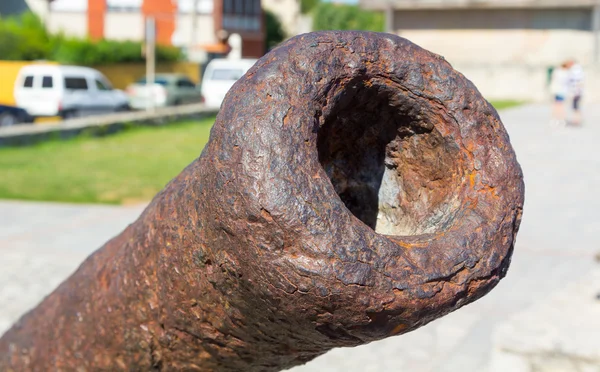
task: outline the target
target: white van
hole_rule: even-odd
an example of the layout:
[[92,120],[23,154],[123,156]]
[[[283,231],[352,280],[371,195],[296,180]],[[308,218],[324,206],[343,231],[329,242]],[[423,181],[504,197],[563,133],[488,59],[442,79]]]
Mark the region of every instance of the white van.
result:
[[226,94],[236,81],[242,77],[256,62],[256,59],[242,59],[238,60],[220,59],[215,59],[209,62],[203,76],[201,87],[201,92],[205,103],[207,107],[219,108]]
[[128,110],[128,98],[123,91],[114,89],[104,75],[92,68],[72,66],[65,66],[50,64],[32,64],[23,67],[19,72],[14,89],[14,96],[17,106],[26,110],[33,117],[46,116],[60,116],[67,118]]

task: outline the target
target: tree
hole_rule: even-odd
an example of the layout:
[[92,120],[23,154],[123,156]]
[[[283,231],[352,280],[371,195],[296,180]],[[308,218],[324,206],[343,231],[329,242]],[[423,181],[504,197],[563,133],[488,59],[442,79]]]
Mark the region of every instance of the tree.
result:
[[301,0],[301,12],[302,14],[306,14],[310,12],[320,3],[320,0]]
[[326,3],[320,3],[315,7],[313,12],[314,16],[313,27],[314,30],[360,30],[382,32],[384,31],[384,15],[379,12],[365,11],[357,6]]
[[51,49],[50,37],[40,19],[32,13],[25,13],[19,16],[0,18],[0,55],[2,59],[9,60],[34,60],[47,59]]
[[266,49],[267,51],[273,48],[278,44],[284,40],[285,40],[286,36],[281,23],[277,16],[272,12],[268,10],[265,10],[266,34]]

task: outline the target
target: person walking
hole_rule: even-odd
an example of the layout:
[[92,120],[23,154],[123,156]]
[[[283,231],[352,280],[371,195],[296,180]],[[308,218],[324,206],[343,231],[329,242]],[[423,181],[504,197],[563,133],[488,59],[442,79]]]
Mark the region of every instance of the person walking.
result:
[[583,91],[584,73],[582,66],[580,64],[573,60],[569,69],[569,83],[570,93],[572,96],[572,103],[573,117],[569,124],[573,126],[581,126],[582,122],[581,105],[581,99]]
[[565,101],[569,92],[570,62],[566,61],[553,70],[551,78],[550,89],[553,99],[553,107],[551,124],[556,125],[566,125],[566,118]]

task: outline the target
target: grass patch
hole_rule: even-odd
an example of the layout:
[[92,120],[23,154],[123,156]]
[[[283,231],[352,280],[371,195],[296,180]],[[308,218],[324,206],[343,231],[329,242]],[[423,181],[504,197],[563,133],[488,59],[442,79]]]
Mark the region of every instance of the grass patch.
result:
[[[0,199],[11,199],[81,203],[127,204],[148,201],[185,167],[198,157],[208,140],[214,118],[208,118],[200,121],[178,123],[160,127],[133,127],[117,134],[104,137],[91,137],[81,136],[69,141],[53,140],[35,146],[0,149]],[[525,102],[512,100],[490,102],[496,109],[500,110],[520,105]]]
[[148,201],[184,168],[199,156],[209,137],[211,127],[214,122],[214,117],[199,121],[178,123],[159,127],[134,127],[114,135],[103,137],[81,137],[66,141],[54,140],[30,147],[10,148],[0,148],[0,198],[9,199],[86,203],[124,204]]
[[493,105],[496,110],[500,110],[514,107],[519,106],[525,104],[525,102],[524,101],[514,100],[495,100],[489,102]]

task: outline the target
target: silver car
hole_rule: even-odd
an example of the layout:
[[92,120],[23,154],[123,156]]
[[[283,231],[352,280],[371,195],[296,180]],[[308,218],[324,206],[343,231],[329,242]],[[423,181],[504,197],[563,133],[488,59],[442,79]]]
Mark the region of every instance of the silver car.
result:
[[154,84],[146,84],[146,77],[142,78],[127,88],[126,92],[129,98],[129,104],[132,109],[145,109],[151,107],[162,107],[203,102],[200,90],[188,77],[182,74],[172,74],[162,73],[155,75]]

